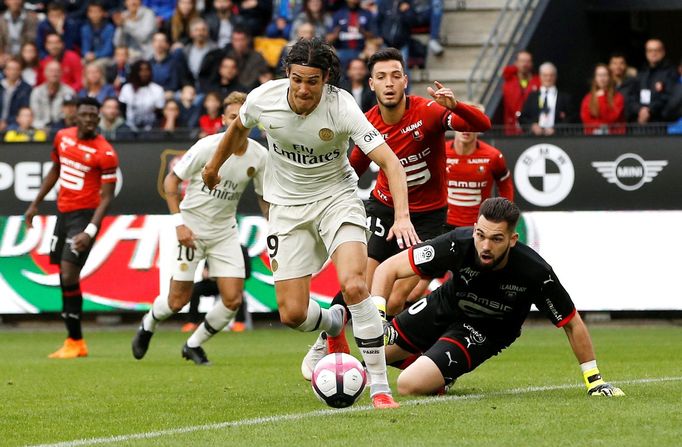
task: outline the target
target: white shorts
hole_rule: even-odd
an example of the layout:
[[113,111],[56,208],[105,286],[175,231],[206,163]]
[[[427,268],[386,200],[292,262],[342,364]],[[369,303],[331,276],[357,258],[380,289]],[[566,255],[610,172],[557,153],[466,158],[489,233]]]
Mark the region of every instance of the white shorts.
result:
[[199,239],[195,240],[196,249],[192,249],[179,244],[173,254],[175,258],[175,264],[172,278],[177,281],[194,281],[196,267],[203,258],[207,260],[210,277],[245,278],[245,266],[237,232],[233,230],[218,238],[208,239]]
[[355,190],[349,190],[337,195],[304,205],[270,205],[269,216],[269,234],[267,240],[268,252],[275,281],[304,277],[318,272],[340,244],[353,241],[367,243],[367,231],[365,209]]

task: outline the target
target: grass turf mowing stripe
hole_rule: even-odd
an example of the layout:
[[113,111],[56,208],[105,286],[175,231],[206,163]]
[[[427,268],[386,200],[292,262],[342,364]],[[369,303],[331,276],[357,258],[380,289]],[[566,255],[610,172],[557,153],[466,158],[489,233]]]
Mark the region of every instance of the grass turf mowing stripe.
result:
[[[166,436],[202,431],[217,430],[230,427],[248,426],[299,420],[309,418],[373,410],[371,404],[340,409],[329,409],[319,410],[303,413],[278,415],[217,423],[183,427],[149,432],[98,438],[93,438],[61,442],[52,444],[33,445],[28,447],[76,447],[149,439]],[[511,389],[488,393],[461,395],[437,396],[404,400],[399,403],[404,407],[410,406],[466,400],[480,399],[490,397],[509,395],[526,394],[541,391],[551,391],[578,388],[582,388],[583,384],[566,384],[562,385],[538,386]],[[614,384],[625,385],[682,381],[682,376],[677,377],[667,377],[635,379],[609,382]]]

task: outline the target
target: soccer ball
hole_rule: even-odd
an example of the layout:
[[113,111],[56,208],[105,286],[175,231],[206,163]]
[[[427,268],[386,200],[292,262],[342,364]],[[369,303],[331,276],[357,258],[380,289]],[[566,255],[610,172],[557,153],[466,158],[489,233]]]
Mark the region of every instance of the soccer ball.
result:
[[353,356],[343,353],[333,353],[326,356],[317,363],[313,372],[311,383],[314,393],[321,401],[334,408],[344,408],[353,404],[361,394],[366,384],[366,373],[361,363]]

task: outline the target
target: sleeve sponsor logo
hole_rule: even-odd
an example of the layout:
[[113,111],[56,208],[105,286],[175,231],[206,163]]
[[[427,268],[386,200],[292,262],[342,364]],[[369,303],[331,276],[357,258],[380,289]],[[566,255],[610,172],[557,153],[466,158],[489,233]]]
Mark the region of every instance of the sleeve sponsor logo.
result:
[[433,259],[435,255],[435,251],[432,245],[426,245],[421,247],[415,248],[413,251],[413,260],[416,266],[422,264],[429,262]]
[[368,143],[372,142],[375,138],[379,136],[379,132],[375,130],[372,130],[363,136],[363,140],[367,143]]

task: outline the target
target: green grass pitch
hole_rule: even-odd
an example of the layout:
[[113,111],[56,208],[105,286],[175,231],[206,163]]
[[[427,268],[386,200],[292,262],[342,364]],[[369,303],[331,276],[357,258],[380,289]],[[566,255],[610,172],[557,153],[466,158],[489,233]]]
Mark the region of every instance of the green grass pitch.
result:
[[[64,361],[45,358],[61,343],[64,331],[1,330],[0,341],[0,446],[40,445],[195,446],[239,445],[244,446],[401,446],[405,445],[480,446],[682,446],[682,328],[673,326],[596,326],[591,328],[601,371],[607,380],[620,385],[628,395],[619,399],[587,397],[580,373],[563,331],[547,326],[530,326],[513,346],[463,378],[443,398],[400,398],[400,410],[371,411],[367,392],[349,411],[328,410],[314,395],[299,373],[300,360],[315,336],[275,327],[248,332],[220,334],[205,345],[212,367],[197,367],[179,357],[185,336],[169,324],[155,335],[146,359],[134,361],[129,348],[134,329],[103,330],[86,326],[86,336],[91,354],[89,358]],[[389,377],[394,388],[397,371],[392,370]]]

